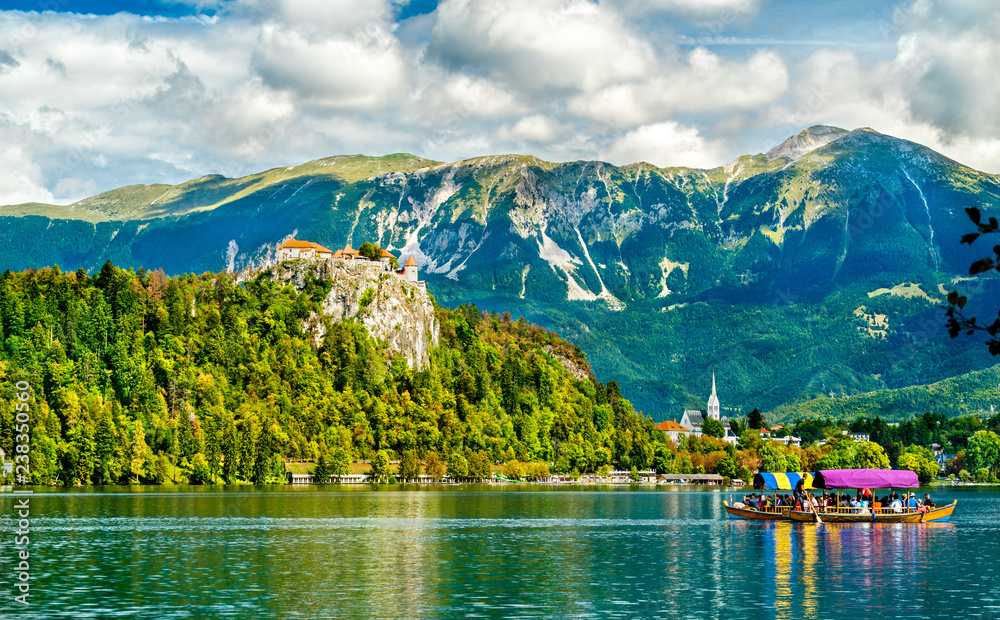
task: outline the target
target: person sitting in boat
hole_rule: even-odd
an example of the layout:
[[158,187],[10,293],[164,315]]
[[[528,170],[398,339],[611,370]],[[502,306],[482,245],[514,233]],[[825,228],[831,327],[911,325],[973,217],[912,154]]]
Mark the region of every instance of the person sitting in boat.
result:
[[929,495],[929,493],[925,493],[924,499],[922,505],[929,508],[934,508],[935,506]]
[[909,499],[907,504],[908,508],[914,509],[918,508],[920,504],[916,497],[915,493],[909,493]]
[[877,514],[881,511],[882,504],[880,498],[875,497],[872,503],[872,507],[873,511]]
[[902,503],[897,494],[893,493],[892,496],[892,500],[889,505],[892,512],[898,513],[902,513]]
[[752,493],[746,501],[747,504],[755,510],[760,510],[760,501],[757,497],[755,493]]

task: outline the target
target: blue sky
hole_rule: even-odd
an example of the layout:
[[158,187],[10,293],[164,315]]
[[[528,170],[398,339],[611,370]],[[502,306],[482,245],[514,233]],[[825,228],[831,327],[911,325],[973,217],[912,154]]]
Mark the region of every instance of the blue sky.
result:
[[923,143],[975,168],[1000,173],[1000,75],[993,60],[1000,56],[1000,4],[969,0],[845,1],[820,3],[795,0],[257,0],[118,1],[72,0],[1,0],[0,5],[0,169],[0,204],[34,201],[65,203],[127,183],[178,182],[210,173],[234,176],[336,154],[409,152],[443,161],[507,152],[529,153],[554,161],[597,159],[619,164],[643,160],[659,166],[715,167],[742,154],[762,152],[809,125],[828,124],[851,129],[865,126]]

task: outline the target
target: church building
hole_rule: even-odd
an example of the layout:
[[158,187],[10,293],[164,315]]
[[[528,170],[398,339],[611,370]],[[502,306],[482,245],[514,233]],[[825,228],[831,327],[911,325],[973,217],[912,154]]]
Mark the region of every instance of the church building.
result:
[[728,417],[721,415],[721,405],[717,394],[715,374],[713,370],[712,379],[712,391],[707,404],[707,409],[701,410],[685,410],[679,424],[693,435],[701,435],[705,419],[713,419],[721,422],[725,431],[723,439],[729,443],[738,443],[738,436],[730,429]]

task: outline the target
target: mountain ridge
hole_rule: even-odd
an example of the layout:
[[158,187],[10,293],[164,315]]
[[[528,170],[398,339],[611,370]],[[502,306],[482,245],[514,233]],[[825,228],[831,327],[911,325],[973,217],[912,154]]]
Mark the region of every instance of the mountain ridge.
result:
[[[123,217],[95,222],[27,214],[4,217],[0,265],[17,270],[50,263],[93,271],[110,258],[117,264],[180,273],[267,266],[279,241],[293,235],[334,247],[370,240],[417,259],[431,291],[445,303],[475,302],[486,308],[523,312],[527,318],[568,335],[584,348],[601,376],[619,376],[629,398],[660,420],[700,397],[704,368],[731,364],[733,406],[771,408],[828,393],[858,393],[927,383],[991,366],[992,360],[959,341],[921,337],[937,309],[930,301],[890,296],[871,301],[867,293],[912,282],[928,292],[953,287],[978,252],[957,242],[969,227],[964,207],[1000,207],[1000,177],[977,171],[918,144],[864,128],[848,131],[821,126],[802,131],[765,154],[745,155],[715,169],[659,168],[642,162],[621,166],[593,161],[550,163],[529,155],[492,155],[443,164],[401,153],[383,158],[353,156],[327,158],[235,179],[204,176],[174,187],[177,194],[151,205],[124,190],[113,205],[82,201],[68,215],[90,207]],[[889,318],[885,339],[874,339],[855,312],[861,306]],[[927,350],[900,358],[917,337]],[[726,326],[749,322],[758,333],[735,332]],[[630,330],[639,330],[652,344],[637,341]]]

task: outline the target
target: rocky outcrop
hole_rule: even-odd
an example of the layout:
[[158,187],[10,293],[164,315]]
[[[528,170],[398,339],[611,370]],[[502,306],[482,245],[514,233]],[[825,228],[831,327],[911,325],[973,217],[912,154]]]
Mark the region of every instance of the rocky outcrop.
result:
[[[272,277],[281,284],[291,283],[297,290],[302,290],[308,277],[331,281],[332,287],[323,302],[323,314],[336,321],[355,318],[363,323],[371,335],[386,342],[390,352],[402,354],[411,367],[422,367],[429,363],[429,350],[438,344],[439,327],[432,302],[425,289],[387,270],[382,263],[365,261],[346,261],[332,259],[320,261],[285,261],[271,268]],[[304,327],[310,332],[317,347],[326,331],[319,316],[312,316]]]

